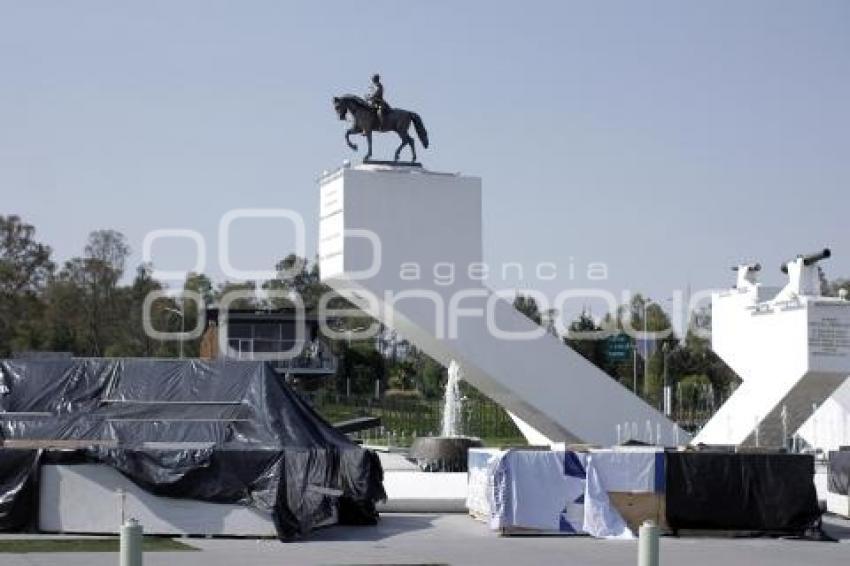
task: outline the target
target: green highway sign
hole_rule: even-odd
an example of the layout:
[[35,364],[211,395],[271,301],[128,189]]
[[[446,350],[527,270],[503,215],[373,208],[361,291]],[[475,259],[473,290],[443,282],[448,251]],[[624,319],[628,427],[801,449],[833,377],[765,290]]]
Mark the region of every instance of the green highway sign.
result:
[[629,360],[632,354],[632,340],[626,333],[621,333],[612,336],[606,339],[605,352],[607,361],[612,362],[621,362]]

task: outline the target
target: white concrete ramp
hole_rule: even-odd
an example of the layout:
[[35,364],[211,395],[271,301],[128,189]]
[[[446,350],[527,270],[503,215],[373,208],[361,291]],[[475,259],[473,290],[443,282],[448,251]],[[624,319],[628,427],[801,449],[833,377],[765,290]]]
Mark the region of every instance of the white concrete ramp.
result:
[[608,445],[618,442],[618,427],[623,435],[627,429],[640,431],[639,438],[672,445],[677,439],[687,443],[688,435],[655,410],[559,340],[545,332],[484,285],[486,267],[482,263],[481,179],[475,177],[427,172],[418,168],[369,166],[339,169],[321,179],[319,256],[322,280],[446,366],[453,358],[462,365],[466,380],[553,442],[577,441]]
[[825,451],[837,450],[841,447],[850,445],[850,379],[845,379],[842,385],[837,389],[833,395],[822,403],[814,414],[798,429],[798,434],[809,444]]
[[775,381],[767,388],[755,380],[744,381],[694,439],[694,443],[746,446],[779,447],[786,446],[791,437],[814,412],[813,407],[819,406],[832,395],[844,378],[835,374],[803,371],[795,375],[789,371],[781,375],[774,375]]

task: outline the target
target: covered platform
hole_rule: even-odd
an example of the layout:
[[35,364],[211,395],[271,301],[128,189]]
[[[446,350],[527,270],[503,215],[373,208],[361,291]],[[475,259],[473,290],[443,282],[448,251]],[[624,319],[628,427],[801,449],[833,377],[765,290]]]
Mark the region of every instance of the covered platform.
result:
[[154,532],[169,534],[214,535],[275,535],[284,541],[307,535],[312,529],[338,523],[374,524],[377,519],[376,502],[385,498],[380,461],[374,453],[355,444],[311,409],[266,362],[127,359],[65,359],[53,360],[0,361],[0,530],[27,531],[39,528],[51,531],[93,533],[116,532],[123,517],[145,518]]

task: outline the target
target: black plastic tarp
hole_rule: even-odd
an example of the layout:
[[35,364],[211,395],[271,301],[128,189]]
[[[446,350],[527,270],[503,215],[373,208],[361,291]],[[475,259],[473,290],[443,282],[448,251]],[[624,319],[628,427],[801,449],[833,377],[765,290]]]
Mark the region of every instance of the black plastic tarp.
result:
[[35,472],[40,454],[40,450],[14,449],[0,449],[0,530],[18,530],[27,529],[33,526],[33,512],[36,500],[35,485],[36,477]]
[[671,452],[666,454],[666,512],[668,524],[672,529],[721,530],[732,530],[786,533],[800,533],[817,524],[821,515],[814,484],[814,459],[811,455],[788,454],[683,452]]
[[850,494],[850,450],[842,450],[840,451],[833,451],[829,452],[828,470],[828,491],[838,494],[845,495]]
[[[375,454],[358,446],[316,414],[267,364],[260,362],[122,359],[0,361],[0,433],[5,440],[28,441],[77,440],[87,445],[82,454],[84,461],[107,463],[150,492],[164,496],[249,505],[272,513],[279,537],[284,540],[306,534],[313,527],[335,521],[365,524],[376,522],[375,502],[385,498],[380,462]],[[5,449],[0,454],[0,513],[16,499],[14,490],[32,477],[39,455],[27,461]]]

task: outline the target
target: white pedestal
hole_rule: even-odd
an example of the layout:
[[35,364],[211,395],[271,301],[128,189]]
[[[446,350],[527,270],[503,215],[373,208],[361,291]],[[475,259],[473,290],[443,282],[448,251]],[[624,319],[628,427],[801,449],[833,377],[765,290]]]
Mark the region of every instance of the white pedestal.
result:
[[804,296],[795,301],[780,303],[766,302],[760,288],[725,291],[715,295],[712,302],[712,348],[744,381],[694,439],[694,443],[745,445],[782,446],[842,384],[850,371],[850,303],[836,299]]
[[[125,518],[135,517],[142,525],[145,534],[180,535],[275,536],[275,528],[270,515],[246,506],[161,497],[146,492],[109,466],[93,464],[74,465],[44,465],[40,471],[38,527],[42,532],[117,534],[122,519],[121,510],[123,501]],[[123,499],[118,493],[123,490]]]
[[378,503],[377,510],[383,513],[466,513],[467,483],[467,473],[431,473],[419,471],[408,471],[388,470],[384,476],[384,486],[387,496],[387,501]]
[[[457,359],[468,381],[551,441],[578,441],[608,445],[616,442],[618,425],[631,424],[640,431],[651,430],[664,444],[672,444],[678,434],[669,420],[553,336],[540,332],[535,324],[485,287],[480,277],[482,257],[481,184],[480,178],[427,172],[421,169],[359,166],[337,171],[321,179],[320,268],[322,280],[353,301],[370,296],[374,301],[361,307],[445,365]],[[525,339],[510,339],[506,334],[524,333]],[[678,437],[686,442],[688,435],[679,430]]]

